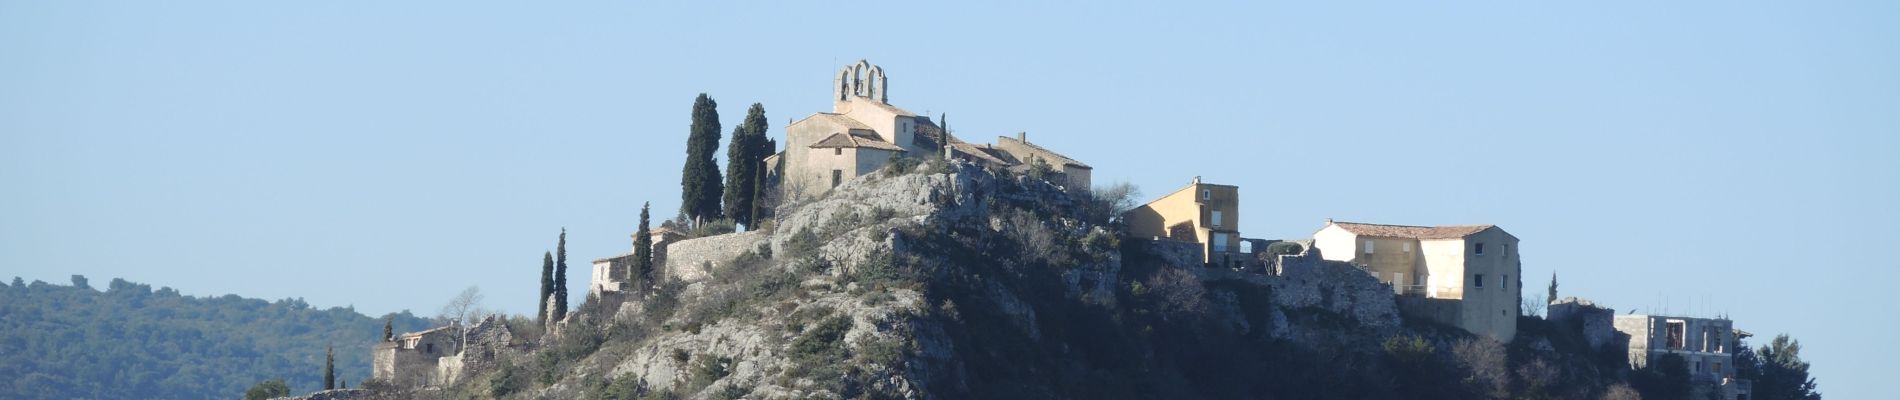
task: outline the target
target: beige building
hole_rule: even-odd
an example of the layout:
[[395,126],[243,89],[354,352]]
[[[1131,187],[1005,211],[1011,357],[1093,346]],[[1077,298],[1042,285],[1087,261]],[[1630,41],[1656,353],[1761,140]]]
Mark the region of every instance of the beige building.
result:
[[1243,262],[1246,255],[1241,248],[1242,240],[1239,233],[1238,186],[1204,183],[1197,176],[1189,185],[1124,213],[1124,217],[1130,237],[1163,239],[1201,243],[1205,261],[1211,264],[1230,266]]
[[810,198],[852,179],[876,171],[899,157],[939,158],[954,157],[1021,172],[1033,168],[1037,162],[1046,163],[1057,175],[1048,180],[1076,190],[1087,190],[1092,169],[1085,164],[1028,142],[1025,134],[1018,134],[1016,139],[1001,137],[996,145],[978,145],[966,143],[951,135],[929,118],[889,104],[887,78],[881,67],[861,60],[854,65],[845,67],[834,78],[833,111],[814,114],[791,123],[786,129],[786,147],[783,152],[767,159],[767,174],[776,177],[787,199]]
[[1444,312],[1433,314],[1434,319],[1506,342],[1514,338],[1520,303],[1521,260],[1518,255],[1518,239],[1494,225],[1470,225],[1430,227],[1339,222],[1328,221],[1327,225],[1314,234],[1315,245],[1325,259],[1357,264],[1381,281],[1391,284],[1395,293],[1429,299],[1454,300]]
[[403,386],[416,386],[436,383],[436,372],[439,367],[439,359],[459,353],[457,331],[451,326],[444,326],[417,332],[401,334],[390,340],[382,342],[374,347],[372,355],[372,378]]

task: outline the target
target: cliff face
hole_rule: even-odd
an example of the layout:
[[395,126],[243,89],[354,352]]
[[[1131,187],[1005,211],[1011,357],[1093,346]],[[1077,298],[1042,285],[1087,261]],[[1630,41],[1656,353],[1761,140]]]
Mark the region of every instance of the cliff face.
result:
[[[473,372],[446,390],[422,392],[451,397],[566,398],[1107,398],[1432,397],[1474,394],[1455,375],[1435,393],[1399,379],[1409,367],[1464,366],[1446,352],[1469,337],[1436,327],[1403,325],[1388,289],[1365,274],[1307,252],[1281,260],[1289,272],[1274,276],[1212,269],[1146,241],[1122,241],[1115,232],[1103,203],[1036,180],[958,163],[936,163],[866,176],[842,185],[826,197],[781,208],[776,225],[726,241],[721,250],[690,256],[703,262],[667,265],[666,280],[649,291],[593,301],[527,351],[503,355],[495,367]],[[1389,342],[1396,337],[1422,337],[1410,354],[1424,352],[1417,364],[1396,364]]]

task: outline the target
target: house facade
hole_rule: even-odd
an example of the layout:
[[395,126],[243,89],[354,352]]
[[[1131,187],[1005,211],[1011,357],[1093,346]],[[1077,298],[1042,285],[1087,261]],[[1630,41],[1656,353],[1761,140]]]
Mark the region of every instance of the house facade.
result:
[[457,332],[451,325],[417,332],[402,334],[374,346],[372,357],[372,378],[403,386],[415,386],[435,384],[440,358],[459,353]]
[[[631,275],[635,262],[633,251],[638,249],[631,249],[628,253],[606,258],[596,259],[592,263],[589,291],[590,295],[598,298],[601,294],[630,290],[628,279]],[[672,243],[685,239],[685,235],[671,228],[663,226],[650,231],[653,258],[655,266],[663,265],[666,257],[666,248]]]
[[1019,134],[1015,140],[1000,136],[998,144],[972,144],[963,142],[926,116],[921,116],[888,103],[888,80],[881,67],[862,61],[845,67],[834,76],[831,112],[815,113],[786,126],[786,146],[782,153],[767,158],[766,174],[776,181],[786,199],[801,199],[814,197],[855,178],[878,170],[900,157],[933,158],[958,158],[1021,172],[1043,162],[1059,175],[1048,180],[1076,190],[1087,190],[1092,169],[1085,164],[1028,142],[1026,134]]
[[1325,259],[1354,263],[1381,281],[1391,284],[1395,293],[1427,300],[1410,301],[1432,319],[1507,342],[1515,336],[1517,315],[1521,304],[1521,261],[1518,254],[1518,239],[1494,225],[1416,226],[1373,224],[1328,221],[1327,225],[1314,234],[1314,243]]
[[1123,213],[1130,237],[1201,243],[1205,262],[1225,266],[1244,262],[1249,255],[1242,251],[1238,207],[1238,186],[1204,183],[1196,176],[1189,185]]

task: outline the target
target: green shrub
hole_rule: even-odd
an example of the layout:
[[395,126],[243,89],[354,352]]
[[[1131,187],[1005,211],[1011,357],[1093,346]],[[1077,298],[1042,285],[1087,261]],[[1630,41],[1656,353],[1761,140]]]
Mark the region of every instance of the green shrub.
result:
[[1294,242],[1275,242],[1267,246],[1268,253],[1278,255],[1296,255],[1303,251],[1303,247],[1299,244]]

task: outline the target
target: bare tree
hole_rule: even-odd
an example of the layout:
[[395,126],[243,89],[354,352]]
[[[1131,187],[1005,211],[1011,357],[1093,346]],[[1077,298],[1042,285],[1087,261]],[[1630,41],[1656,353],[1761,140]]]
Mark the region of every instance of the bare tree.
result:
[[483,295],[478,286],[470,286],[451,299],[448,303],[443,306],[437,318],[445,322],[458,321],[464,324],[471,323],[473,319],[478,319],[492,312],[482,307]]
[[1510,384],[1510,377],[1506,362],[1505,345],[1495,340],[1483,336],[1458,341],[1453,345],[1452,352],[1454,360],[1469,371],[1469,375],[1464,378],[1464,384],[1489,398],[1505,398],[1508,394],[1507,390]]
[[1639,393],[1627,384],[1619,382],[1611,385],[1603,394],[1602,400],[1641,400],[1642,398]]

